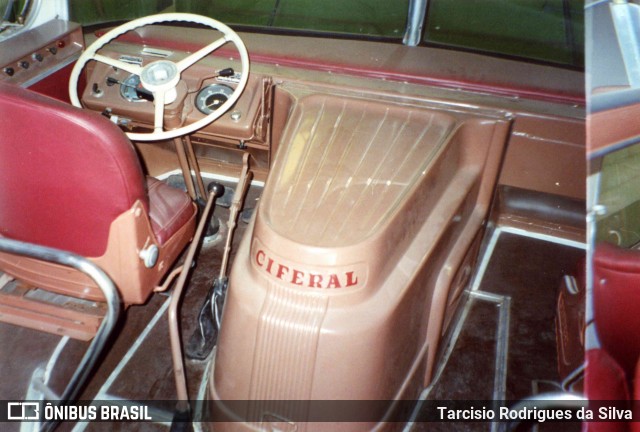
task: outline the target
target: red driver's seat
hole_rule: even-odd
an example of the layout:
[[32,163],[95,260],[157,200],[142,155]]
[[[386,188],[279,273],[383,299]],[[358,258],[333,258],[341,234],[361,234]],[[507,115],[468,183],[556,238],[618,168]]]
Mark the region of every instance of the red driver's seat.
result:
[[[194,235],[196,208],[186,194],[152,178],[145,178],[134,147],[121,130],[104,117],[15,86],[0,83],[0,232],[0,236],[69,251],[89,258],[106,272],[115,283],[124,304],[140,304],[145,302]],[[0,254],[0,270],[28,285],[77,298],[100,301],[103,295],[87,277],[63,267],[31,259]],[[24,316],[15,315],[9,321],[26,325]],[[6,304],[0,300],[1,315],[6,319]]]

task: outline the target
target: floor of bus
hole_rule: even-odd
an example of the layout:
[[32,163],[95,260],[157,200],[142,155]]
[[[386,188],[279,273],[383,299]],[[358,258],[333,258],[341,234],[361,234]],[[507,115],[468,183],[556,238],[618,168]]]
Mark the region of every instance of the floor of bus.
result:
[[[462,316],[444,356],[447,360],[436,374],[433,384],[422,394],[425,401],[446,400],[482,401],[495,400],[515,401],[535,394],[559,390],[560,379],[557,368],[556,336],[554,323],[558,290],[563,276],[574,273],[577,265],[584,256],[584,249],[574,244],[561,244],[513,233],[501,229],[494,232],[495,241],[480,268],[483,273],[478,277],[461,310]],[[496,430],[497,424],[468,422],[456,424],[456,431],[481,431]],[[451,424],[446,423],[415,423],[413,430],[446,431],[451,430]],[[580,424],[562,423],[565,432],[580,431]],[[540,430],[556,430],[558,424],[550,424]]]

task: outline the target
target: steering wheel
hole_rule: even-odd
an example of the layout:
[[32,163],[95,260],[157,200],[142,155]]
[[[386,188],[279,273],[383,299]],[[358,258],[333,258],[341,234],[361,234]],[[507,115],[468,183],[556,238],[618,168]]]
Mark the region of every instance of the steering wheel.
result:
[[[88,61],[95,60],[139,76],[142,87],[154,94],[154,130],[150,133],[126,133],[131,140],[150,141],[169,139],[179,136],[189,134],[211,123],[223,115],[239,98],[247,83],[249,72],[249,60],[246,48],[239,36],[229,27],[214,19],[193,14],[183,13],[169,13],[149,16],[131,21],[107,32],[86,49],[77,61],[71,73],[69,85],[69,93],[72,104],[82,108],[77,92],[77,83],[81,72]],[[217,109],[203,118],[191,124],[172,130],[163,131],[164,106],[174,101],[177,95],[176,87],[180,80],[180,75],[184,70],[222,46],[228,42],[233,42],[239,52],[242,69],[240,81],[231,96]],[[154,61],[143,66],[132,64],[96,53],[103,46],[124,33],[146,25],[175,21],[195,23],[208,26],[222,33],[222,37],[177,62],[173,62],[165,59]]]

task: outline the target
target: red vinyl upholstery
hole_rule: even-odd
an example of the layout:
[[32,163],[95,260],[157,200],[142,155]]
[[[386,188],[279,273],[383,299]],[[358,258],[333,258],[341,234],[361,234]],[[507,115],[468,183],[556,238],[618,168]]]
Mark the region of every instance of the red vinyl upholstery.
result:
[[[609,400],[629,400],[630,396],[625,372],[619,365],[605,350],[599,349],[591,349],[586,352],[586,391],[592,400],[606,401]],[[606,383],[606,385],[598,385],[598,383]]]
[[[599,401],[626,401],[630,398],[626,375],[624,370],[620,366],[604,349],[591,349],[586,352],[585,359],[586,363],[585,372],[585,393],[590,400]],[[589,432],[623,432],[628,430],[628,425],[623,422],[602,422],[597,421],[586,424],[585,430]]]
[[147,209],[149,204],[145,188],[145,179],[133,146],[119,128],[99,114],[84,110],[12,85],[0,83],[0,201],[0,235],[15,239],[71,251],[89,257],[101,256],[105,251],[111,222],[139,199]]
[[[144,304],[195,234],[196,206],[185,193],[151,177],[145,178],[134,147],[121,130],[103,116],[15,86],[0,83],[0,222],[0,236],[73,252],[88,258],[101,267],[114,280],[124,304]],[[100,290],[79,273],[39,260],[0,254],[1,271],[30,286],[69,296],[96,301],[104,299]],[[11,306],[12,322],[41,329],[41,323],[55,329],[55,319],[35,320],[24,316],[19,307]],[[28,304],[30,310],[41,311],[40,305]],[[7,305],[12,301],[0,296]]]
[[189,197],[183,192],[151,177],[147,177],[147,186],[150,206],[149,215],[153,231],[160,245],[163,245],[176,231],[187,223],[194,213],[193,205]]
[[[626,401],[640,399],[640,383],[638,383],[638,366],[640,359],[640,251],[624,249],[608,244],[603,243],[596,246],[594,253],[593,271],[594,280],[593,289],[594,323],[601,347],[589,349],[586,353],[585,388],[586,396],[591,400],[603,401],[610,400]],[[612,422],[589,422],[585,430],[598,432],[634,431],[639,429],[638,423]]]
[[623,249],[604,243],[596,246],[594,257],[594,315],[597,331],[602,347],[617,361],[628,376],[632,378],[640,353],[640,251]]
[[151,177],[145,179],[136,153],[131,143],[119,128],[102,116],[14,86],[0,83],[0,173],[0,235],[15,239],[71,251],[87,257],[99,257],[106,251],[110,225],[114,219],[131,208],[136,201],[140,201],[149,214],[152,228],[160,247],[193,217],[194,209],[188,195]]

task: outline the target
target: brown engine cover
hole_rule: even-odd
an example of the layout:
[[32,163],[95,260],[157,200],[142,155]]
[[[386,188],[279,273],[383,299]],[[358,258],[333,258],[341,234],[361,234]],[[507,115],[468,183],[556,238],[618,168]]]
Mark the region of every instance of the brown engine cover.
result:
[[[430,379],[452,280],[485,219],[508,129],[508,120],[490,113],[437,110],[394,103],[318,94],[302,97],[296,103],[252,226],[243,240],[232,270],[214,369],[210,378],[209,395],[224,408],[224,400],[260,400],[245,411],[227,414],[249,419],[253,427],[278,418],[297,430],[327,430],[322,423],[303,423],[305,414],[286,404],[267,402],[277,400],[389,400],[416,397]],[[362,430],[363,424],[341,424],[343,430]],[[215,423],[215,430],[226,430],[225,424]],[[242,426],[238,423],[226,425],[234,430]]]

